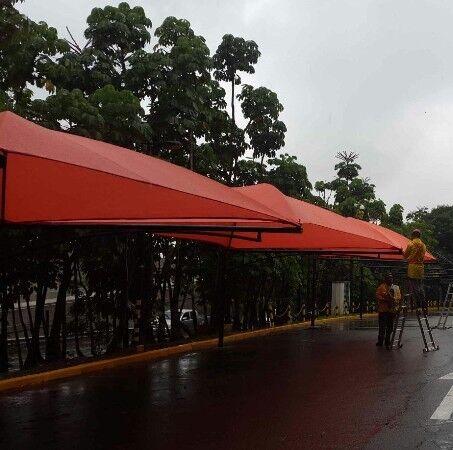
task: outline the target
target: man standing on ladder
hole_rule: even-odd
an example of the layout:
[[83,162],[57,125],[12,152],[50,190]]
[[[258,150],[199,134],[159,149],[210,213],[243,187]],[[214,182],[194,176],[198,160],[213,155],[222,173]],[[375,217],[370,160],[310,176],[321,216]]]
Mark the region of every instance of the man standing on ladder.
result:
[[[426,251],[426,247],[420,238],[420,230],[414,229],[411,236],[411,240],[403,254],[404,258],[408,261],[408,294],[405,295],[410,298],[411,304],[415,303],[417,319],[424,345],[423,352],[427,352],[439,350],[439,347],[434,340],[427,315],[427,305],[425,296],[423,283],[424,273],[424,259]],[[398,349],[402,347],[402,337],[406,319],[406,314],[407,306],[403,303],[397,312],[390,347],[392,349]]]
[[411,235],[411,240],[403,254],[404,258],[408,261],[408,268],[407,272],[408,280],[408,290],[411,297],[415,302],[415,308],[421,308],[426,314],[426,303],[423,283],[424,273],[424,260],[426,251],[426,247],[420,238],[421,236],[420,230],[414,229]]

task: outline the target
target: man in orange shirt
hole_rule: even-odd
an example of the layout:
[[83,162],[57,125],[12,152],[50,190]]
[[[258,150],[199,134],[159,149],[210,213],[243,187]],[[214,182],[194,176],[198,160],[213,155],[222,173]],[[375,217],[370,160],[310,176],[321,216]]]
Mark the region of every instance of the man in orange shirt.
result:
[[391,274],[388,274],[385,278],[379,285],[376,291],[376,297],[378,309],[379,325],[379,329],[377,346],[381,346],[385,343],[385,347],[389,348],[391,343],[391,337],[393,330],[393,324],[395,312],[395,301],[392,290],[393,278]]
[[426,308],[426,304],[423,284],[424,272],[424,259],[426,251],[426,245],[420,240],[421,234],[419,229],[413,229],[411,236],[411,240],[408,244],[406,249],[403,254],[404,258],[408,261],[408,268],[407,272],[408,280],[408,288],[417,308]]

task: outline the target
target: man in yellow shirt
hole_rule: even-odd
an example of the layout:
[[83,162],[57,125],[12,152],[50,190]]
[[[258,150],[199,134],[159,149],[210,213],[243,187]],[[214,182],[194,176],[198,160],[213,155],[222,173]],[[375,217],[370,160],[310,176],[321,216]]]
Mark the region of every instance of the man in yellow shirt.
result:
[[425,294],[423,285],[424,271],[424,261],[426,250],[426,245],[422,242],[420,230],[414,229],[411,235],[411,240],[403,254],[404,258],[408,261],[408,268],[407,272],[408,280],[408,289],[412,299],[415,303],[416,308],[426,308]]
[[385,346],[389,349],[391,341],[391,337],[393,330],[393,324],[395,312],[395,308],[394,289],[392,289],[393,283],[393,278],[391,274],[388,274],[385,278],[379,285],[376,291],[376,297],[378,310],[379,324],[378,341],[375,345],[382,346],[385,342]]

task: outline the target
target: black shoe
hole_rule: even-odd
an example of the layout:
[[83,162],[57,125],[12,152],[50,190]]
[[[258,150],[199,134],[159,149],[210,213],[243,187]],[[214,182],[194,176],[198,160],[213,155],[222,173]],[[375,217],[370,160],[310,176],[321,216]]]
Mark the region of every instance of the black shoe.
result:
[[376,346],[382,347],[383,345],[383,343],[379,342],[378,343],[377,341]]

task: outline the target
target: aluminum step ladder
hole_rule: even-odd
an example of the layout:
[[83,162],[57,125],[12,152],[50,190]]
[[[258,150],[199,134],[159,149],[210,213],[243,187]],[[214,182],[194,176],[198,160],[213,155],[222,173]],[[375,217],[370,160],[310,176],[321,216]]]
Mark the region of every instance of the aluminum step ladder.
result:
[[448,286],[442,309],[437,325],[432,328],[435,328],[444,330],[453,327],[447,326],[447,322],[448,318],[453,311],[453,284],[451,281]]
[[394,320],[394,324],[393,329],[390,346],[390,349],[398,349],[404,345],[401,343],[404,329],[406,320],[407,306],[403,304],[397,311]]
[[[418,324],[424,345],[423,352],[425,353],[440,350],[434,339],[427,315],[427,310],[424,308],[417,307],[416,314]],[[405,328],[407,316],[407,304],[411,297],[411,294],[405,294],[405,302],[400,307],[397,312],[394,320],[394,324],[390,347],[391,350],[398,349],[403,346],[402,341],[403,332]]]
[[416,313],[424,344],[423,352],[427,353],[426,352],[439,350],[439,346],[435,342],[432,333],[431,327],[430,327],[427,315],[427,310],[424,308],[417,308]]

